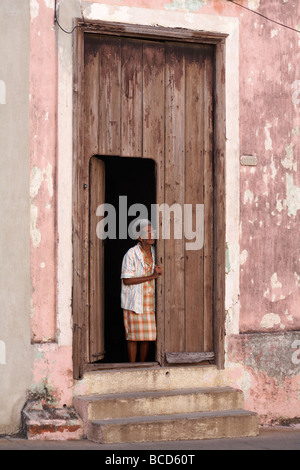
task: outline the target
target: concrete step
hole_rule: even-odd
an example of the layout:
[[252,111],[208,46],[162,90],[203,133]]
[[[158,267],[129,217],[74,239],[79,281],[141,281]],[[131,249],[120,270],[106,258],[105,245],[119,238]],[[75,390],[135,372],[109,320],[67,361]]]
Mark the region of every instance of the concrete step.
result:
[[199,367],[192,366],[172,367],[160,367],[107,370],[86,372],[83,378],[75,384],[74,391],[75,396],[99,394],[122,393],[158,390],[170,390],[188,388],[218,387],[227,385],[226,379],[222,370],[218,370],[215,365],[207,365]]
[[135,369],[101,371],[101,373],[87,372],[75,388],[73,403],[84,424],[84,436],[93,441],[101,443],[109,443],[188,440],[257,436],[258,432],[258,414],[243,410],[244,398],[241,391],[228,386],[223,371],[219,371],[215,366],[204,366],[200,367],[183,367],[167,368],[155,367]]
[[238,409],[214,412],[200,412],[176,414],[137,417],[102,420],[93,420],[89,421],[87,429],[87,438],[92,441],[100,443],[117,443],[136,442],[159,441],[194,440],[225,438],[249,437],[258,435],[258,417],[256,413]]
[[243,408],[244,397],[242,391],[229,387],[209,387],[204,388],[163,391],[152,391],[132,393],[112,394],[84,396],[74,398],[74,407],[81,416],[84,422],[92,420],[100,420],[116,418],[123,418],[137,416],[164,415],[177,413],[205,412],[209,411],[230,410],[238,408]]
[[50,407],[43,405],[41,400],[28,400],[22,411],[22,430],[25,437],[29,440],[78,440],[83,438],[84,427],[82,421],[73,408],[61,409]]

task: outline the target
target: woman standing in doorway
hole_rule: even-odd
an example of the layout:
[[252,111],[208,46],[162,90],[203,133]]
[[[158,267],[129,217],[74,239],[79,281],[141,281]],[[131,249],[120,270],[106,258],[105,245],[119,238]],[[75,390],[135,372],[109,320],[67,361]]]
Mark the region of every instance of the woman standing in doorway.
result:
[[156,341],[155,300],[155,279],[162,274],[162,267],[155,265],[155,253],[153,245],[154,243],[155,233],[150,222],[146,218],[138,221],[136,227],[136,231],[139,235],[137,245],[128,250],[123,259],[121,277],[122,281],[121,294],[121,308],[123,309],[124,321],[129,360],[131,362],[135,362],[137,354],[137,342],[140,342],[140,362],[145,362],[149,348],[149,341]]

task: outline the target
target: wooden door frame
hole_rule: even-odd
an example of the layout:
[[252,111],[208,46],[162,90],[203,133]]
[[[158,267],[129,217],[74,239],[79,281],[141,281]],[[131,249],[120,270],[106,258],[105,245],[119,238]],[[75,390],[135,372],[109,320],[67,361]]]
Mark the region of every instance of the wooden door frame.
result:
[[[84,70],[84,37],[87,33],[155,40],[165,40],[183,43],[210,44],[215,45],[214,122],[214,276],[214,339],[215,363],[219,369],[224,368],[225,356],[225,257],[226,247],[225,238],[226,234],[225,175],[226,145],[225,77],[225,42],[227,35],[207,32],[202,32],[179,28],[153,27],[96,21],[84,23],[80,20],[76,20],[75,25],[74,48],[73,133],[73,267],[72,309],[73,313],[73,375],[76,380],[82,377],[88,363],[89,317],[89,236],[88,211],[89,189],[89,169],[84,166],[84,139],[82,123],[84,122],[84,88],[83,84]],[[157,343],[157,359],[161,365],[165,365],[164,350],[164,338],[160,337]],[[158,282],[158,313],[163,308],[159,299],[159,293],[162,287]],[[162,331],[163,315],[158,315],[158,330]]]

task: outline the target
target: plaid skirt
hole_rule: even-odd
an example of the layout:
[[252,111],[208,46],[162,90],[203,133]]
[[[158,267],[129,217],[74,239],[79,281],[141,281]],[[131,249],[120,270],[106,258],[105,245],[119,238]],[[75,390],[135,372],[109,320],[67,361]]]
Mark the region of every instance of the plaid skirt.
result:
[[156,341],[156,328],[155,313],[153,312],[138,314],[132,311],[123,309],[125,331],[126,335],[126,340],[133,341]]

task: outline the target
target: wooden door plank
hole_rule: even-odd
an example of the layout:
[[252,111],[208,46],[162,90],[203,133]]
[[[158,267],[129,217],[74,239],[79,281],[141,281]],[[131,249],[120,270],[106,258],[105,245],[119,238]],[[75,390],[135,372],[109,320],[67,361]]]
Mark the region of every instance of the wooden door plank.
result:
[[168,364],[176,364],[199,363],[214,360],[215,356],[214,352],[184,352],[176,353],[178,352],[174,352],[170,353],[166,353],[166,360]]
[[96,214],[98,205],[105,203],[105,166],[104,162],[96,157],[92,157],[90,167],[90,203],[89,260],[90,271],[89,301],[89,330],[90,334],[89,345],[89,362],[94,362],[104,357],[104,243],[97,233],[97,224],[99,220]]
[[[166,49],[166,81],[165,149],[165,203],[170,206],[174,204],[180,205],[182,211],[184,200],[185,142],[185,85],[184,62],[184,49],[175,45],[169,44]],[[184,241],[182,235],[182,218],[174,221],[173,215],[170,219],[170,239],[165,239],[165,330],[166,352],[184,351],[185,344],[184,297]],[[179,238],[175,239],[173,227],[179,231]],[[165,213],[165,228],[169,217]]]
[[82,189],[84,161],[84,135],[81,124],[84,117],[84,37],[83,31],[77,30],[75,35],[74,52],[76,59],[74,73],[74,148],[73,146],[75,167],[74,171],[73,192],[74,197],[73,210],[73,297],[72,307],[73,315],[73,378],[80,379],[83,375],[85,365],[87,361],[87,349],[85,321],[85,306],[87,302],[84,293],[85,279],[84,275],[83,242],[84,233],[82,223],[83,217],[83,193]]
[[[193,230],[196,230],[196,204],[204,204],[203,186],[204,184],[203,178],[204,162],[203,163],[204,140],[204,109],[206,105],[203,94],[204,62],[200,47],[190,47],[185,49],[186,65],[186,132],[185,193],[185,204],[192,204],[192,212]],[[203,289],[204,280],[203,269],[203,245],[195,250],[185,248],[185,317],[186,339],[185,350],[191,352],[203,351],[204,343],[204,311],[203,298],[204,294]],[[186,246],[191,243],[190,240],[185,239]],[[185,213],[185,225],[189,222]]]
[[121,86],[121,156],[140,157],[142,152],[142,72],[143,50],[143,45],[141,41],[123,40],[122,45]]
[[101,44],[99,39],[91,37],[85,43],[85,56],[84,79],[84,112],[85,118],[82,124],[84,128],[85,159],[88,165],[89,159],[92,155],[99,153],[98,140],[96,137],[98,135],[99,121],[99,107],[100,67],[100,56],[101,50],[99,46]]
[[214,214],[214,349],[216,352],[216,363],[219,369],[224,368],[225,360],[225,284],[226,220],[226,158],[226,98],[225,65],[225,57],[226,51],[225,44],[221,43],[216,46],[215,75],[215,109],[214,114],[215,118],[214,141],[214,205],[215,209]]
[[207,54],[204,64],[204,81],[203,85],[205,106],[204,109],[204,211],[204,298],[204,329],[205,333],[204,340],[204,351],[210,351],[214,349],[213,336],[213,327],[214,301],[213,297],[214,281],[214,199],[213,176],[213,97],[214,73],[213,58],[211,54]]
[[[159,206],[165,202],[164,186],[164,132],[165,100],[164,101],[165,87],[164,79],[165,71],[165,48],[163,44],[149,43],[144,43],[143,52],[143,157],[153,159],[156,163],[156,202]],[[164,350],[164,284],[165,286],[164,275],[165,271],[163,269],[163,275],[156,280],[156,309],[157,331],[156,353],[158,362],[163,362]],[[156,259],[158,264],[162,264],[164,269],[164,240],[161,239],[162,229],[162,219],[158,217],[155,224],[152,214],[151,219],[156,226],[160,236],[156,244]]]
[[110,38],[101,40],[100,71],[99,104],[99,153],[103,155],[120,155],[120,107],[121,85],[121,43],[119,39]]

